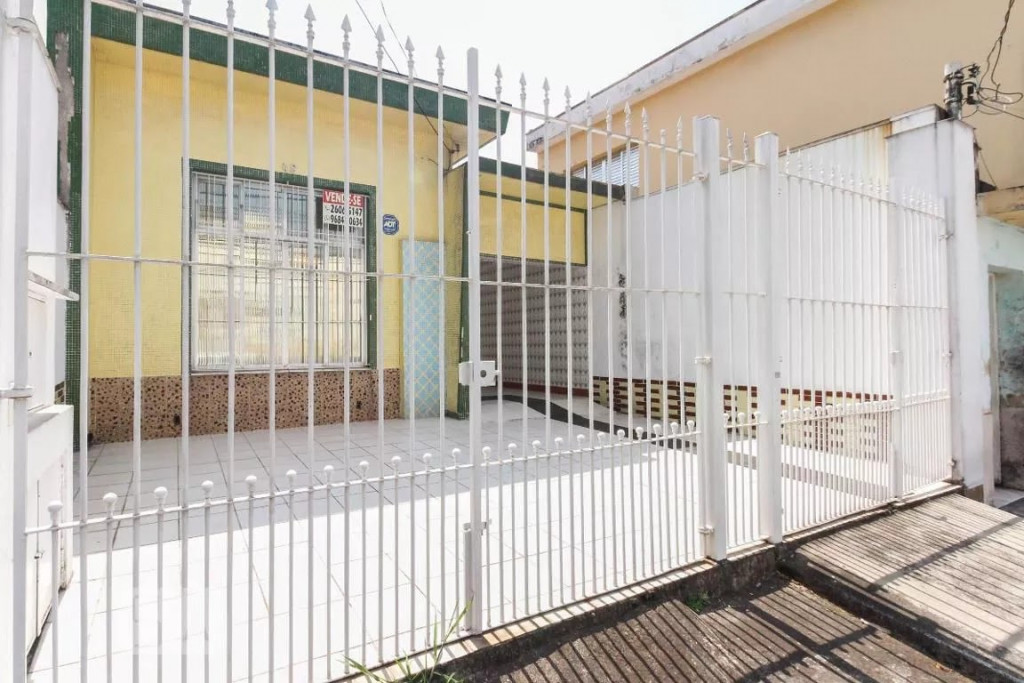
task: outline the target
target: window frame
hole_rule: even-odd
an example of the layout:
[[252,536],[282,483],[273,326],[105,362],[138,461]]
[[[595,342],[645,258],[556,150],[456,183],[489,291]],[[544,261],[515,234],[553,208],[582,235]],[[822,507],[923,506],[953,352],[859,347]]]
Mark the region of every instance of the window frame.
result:
[[[599,182],[614,186],[640,188],[641,174],[640,170],[641,162],[641,143],[635,140],[612,149],[610,160],[607,153],[603,153],[592,159],[589,164],[585,161],[572,168],[570,172],[570,177],[582,179],[592,182]],[[637,156],[637,177],[635,183],[630,182],[628,178],[622,183],[613,183],[607,178],[596,180],[587,177],[589,168],[604,164],[611,165],[616,157],[622,157],[628,154]]]
[[[348,182],[349,193],[367,196],[364,243],[365,247],[364,323],[365,363],[333,363],[317,362],[313,364],[315,370],[339,370],[349,367],[355,369],[376,369],[378,365],[376,342],[377,336],[376,304],[377,290],[377,226],[379,222],[377,214],[376,187],[356,182]],[[197,277],[195,260],[197,249],[197,222],[194,184],[197,176],[202,174],[220,177],[227,181],[227,164],[190,158],[187,177],[181,180],[189,184],[189,233],[187,258],[190,263],[188,289],[189,323],[189,369],[192,374],[222,375],[227,369],[220,367],[198,367],[197,362],[197,338],[196,299]],[[270,183],[268,170],[234,165],[234,179]],[[306,191],[308,179],[305,175],[279,172],[275,174],[275,185],[296,188]],[[324,190],[345,191],[345,181],[314,176],[313,181],[314,190],[319,194]],[[243,373],[268,372],[270,364],[236,366],[236,372]],[[274,366],[276,371],[290,372],[308,368],[308,362]]]

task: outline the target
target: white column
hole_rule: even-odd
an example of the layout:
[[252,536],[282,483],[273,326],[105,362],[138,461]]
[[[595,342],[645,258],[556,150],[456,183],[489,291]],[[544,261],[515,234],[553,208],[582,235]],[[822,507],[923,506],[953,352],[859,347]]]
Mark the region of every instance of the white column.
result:
[[991,382],[988,372],[990,350],[988,336],[990,328],[987,294],[987,274],[982,262],[978,241],[975,178],[974,129],[961,121],[947,120],[936,124],[940,195],[946,199],[948,243],[950,325],[950,378],[952,441],[952,476],[961,479],[967,489],[982,487],[984,498],[989,500],[994,486],[991,469],[985,465],[990,458],[991,441],[985,438],[985,414],[991,407]]
[[781,340],[776,331],[780,327],[785,308],[781,298],[784,280],[785,246],[780,229],[777,197],[779,191],[778,138],[775,134],[765,133],[755,138],[755,162],[759,164],[756,202],[760,252],[757,256],[760,263],[761,286],[764,295],[758,309],[759,345],[758,409],[760,416],[757,443],[760,515],[759,519],[761,535],[773,543],[782,542],[781,449],[779,415],[780,410]]
[[[720,125],[716,118],[704,116],[694,119],[695,173],[700,181],[697,190],[700,213],[697,231],[698,281],[701,290],[699,319],[697,409],[699,436],[699,485],[701,489],[701,532],[704,538],[704,555],[717,560],[727,557],[727,467],[724,438],[723,387],[718,367],[724,357],[724,326],[715,324],[715,306],[723,298],[721,274],[725,272],[719,265],[722,259],[721,210],[722,193],[719,187],[719,153]],[[716,351],[723,351],[716,359]]]

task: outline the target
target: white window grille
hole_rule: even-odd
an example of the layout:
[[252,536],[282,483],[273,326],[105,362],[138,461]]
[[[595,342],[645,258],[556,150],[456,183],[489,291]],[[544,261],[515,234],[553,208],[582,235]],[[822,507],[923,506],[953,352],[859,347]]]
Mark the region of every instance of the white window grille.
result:
[[[625,185],[628,177],[628,185],[635,187],[639,186],[639,164],[640,150],[638,146],[633,145],[623,148],[612,154],[610,163],[608,157],[604,157],[591,163],[593,181],[610,183],[616,185]],[[572,175],[579,178],[587,178],[587,166],[584,165],[574,171]]]
[[[279,183],[276,187],[276,220],[273,228],[276,239],[277,266],[274,302],[270,301],[271,228],[269,218],[269,182],[236,178],[234,182],[236,369],[243,370],[269,367],[269,334],[272,304],[276,309],[278,368],[307,366],[308,306],[312,306],[316,339],[314,364],[321,367],[344,366],[350,338],[352,366],[367,364],[367,276],[366,213],[369,209],[368,196],[352,193],[349,229],[344,228],[343,210],[323,211],[323,191],[315,190],[317,216],[313,258],[314,292],[308,292],[307,188]],[[226,179],[221,175],[193,172],[193,260],[199,263],[193,270],[192,288],[193,368],[197,370],[226,370],[228,363],[228,262],[225,195]],[[333,199],[340,201],[341,192],[332,192]]]

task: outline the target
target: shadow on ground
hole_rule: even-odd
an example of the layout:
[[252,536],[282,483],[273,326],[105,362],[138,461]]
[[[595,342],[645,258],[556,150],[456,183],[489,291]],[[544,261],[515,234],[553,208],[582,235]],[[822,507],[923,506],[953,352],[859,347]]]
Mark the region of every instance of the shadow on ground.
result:
[[515,660],[466,677],[475,683],[547,683],[555,681],[758,681],[767,680],[968,681],[880,629],[849,614],[800,585],[775,575],[751,591],[710,602],[698,596],[666,600],[641,609],[615,624],[597,628],[519,654]]

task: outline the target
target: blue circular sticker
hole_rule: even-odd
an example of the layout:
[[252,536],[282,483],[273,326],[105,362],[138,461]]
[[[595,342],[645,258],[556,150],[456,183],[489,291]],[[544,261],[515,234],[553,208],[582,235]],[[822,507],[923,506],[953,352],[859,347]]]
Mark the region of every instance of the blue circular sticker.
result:
[[397,234],[399,230],[399,222],[396,216],[391,214],[385,214],[382,218],[382,230],[385,235],[391,236]]

